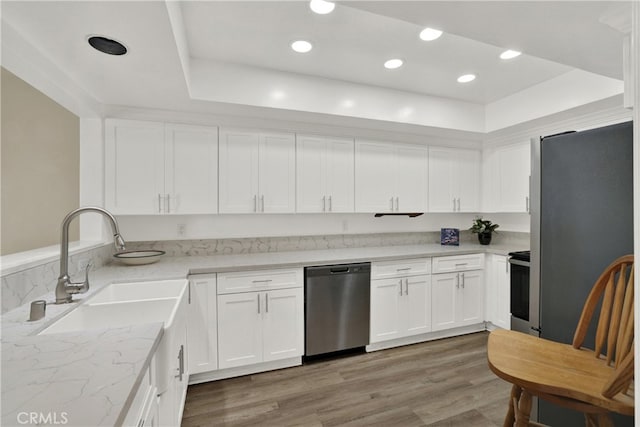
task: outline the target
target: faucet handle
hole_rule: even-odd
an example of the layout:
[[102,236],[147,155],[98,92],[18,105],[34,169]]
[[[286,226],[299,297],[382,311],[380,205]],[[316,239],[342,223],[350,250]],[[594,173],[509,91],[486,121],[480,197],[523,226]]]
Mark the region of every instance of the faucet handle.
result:
[[88,283],[89,281],[89,272],[90,270],[93,266],[93,262],[91,261],[90,260],[87,264],[85,271],[85,283]]

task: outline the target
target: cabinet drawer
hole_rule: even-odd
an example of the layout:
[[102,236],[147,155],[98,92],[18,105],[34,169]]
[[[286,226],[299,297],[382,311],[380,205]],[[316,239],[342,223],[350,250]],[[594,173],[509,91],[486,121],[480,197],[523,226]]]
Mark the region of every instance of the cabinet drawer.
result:
[[421,258],[417,259],[412,259],[388,261],[376,262],[372,262],[371,279],[379,279],[397,277],[402,277],[425,274],[430,274],[431,270],[431,262],[430,258]]
[[303,287],[303,269],[257,270],[238,272],[218,273],[217,284],[217,294],[223,294],[236,293],[263,290]]
[[484,254],[471,254],[467,255],[462,255],[439,257],[434,257],[433,259],[432,270],[434,274],[462,271],[484,269]]

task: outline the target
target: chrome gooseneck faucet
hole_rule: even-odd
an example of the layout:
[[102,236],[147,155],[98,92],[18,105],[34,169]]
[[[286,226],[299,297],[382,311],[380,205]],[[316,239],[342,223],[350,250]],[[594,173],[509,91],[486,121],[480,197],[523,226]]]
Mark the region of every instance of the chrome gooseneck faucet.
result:
[[72,295],[74,294],[87,292],[89,288],[89,282],[88,275],[91,264],[87,265],[84,282],[76,283],[71,282],[68,272],[69,226],[72,220],[77,216],[85,212],[94,212],[102,214],[110,221],[114,236],[114,244],[117,252],[125,251],[125,243],[119,232],[119,228],[114,216],[105,209],[98,207],[81,207],[70,212],[64,219],[62,223],[62,228],[60,258],[60,273],[55,292],[56,304],[68,303],[72,301]]

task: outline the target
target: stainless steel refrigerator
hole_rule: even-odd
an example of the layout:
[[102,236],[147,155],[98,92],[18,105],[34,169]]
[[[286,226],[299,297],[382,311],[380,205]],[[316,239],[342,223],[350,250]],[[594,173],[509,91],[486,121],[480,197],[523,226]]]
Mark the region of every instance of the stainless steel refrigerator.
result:
[[[613,260],[622,255],[633,253],[633,172],[632,121],[591,130],[566,133],[532,140],[531,223],[530,319],[533,335],[538,328],[542,338],[571,344],[584,302],[593,284],[601,273]],[[538,401],[538,422],[553,426],[584,426],[584,419],[581,414]],[[617,417],[613,420],[616,426],[634,425],[632,417]],[[591,346],[595,328],[591,328],[587,346]]]

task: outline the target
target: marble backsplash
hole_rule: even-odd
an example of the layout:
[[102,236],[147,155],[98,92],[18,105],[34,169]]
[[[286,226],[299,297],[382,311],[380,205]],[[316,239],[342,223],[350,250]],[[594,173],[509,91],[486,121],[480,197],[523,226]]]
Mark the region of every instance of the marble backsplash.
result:
[[[127,250],[146,249],[156,249],[165,251],[168,256],[207,256],[269,252],[285,252],[311,250],[429,244],[440,243],[440,232],[426,232],[422,233],[392,233],[341,235],[227,239],[140,242],[127,242]],[[47,294],[47,301],[52,303],[59,273],[59,260],[55,260],[1,277],[1,312],[4,313]],[[109,243],[103,246],[72,255],[69,262],[69,272],[76,280],[89,260],[93,262],[94,268],[98,268],[112,261],[113,246]],[[529,233],[502,231],[493,235],[493,243],[520,243],[528,247]],[[461,243],[477,243],[477,236],[466,230],[461,230],[460,235]]]
[[[165,251],[169,256],[199,256],[272,252],[285,252],[296,251],[349,248],[429,244],[440,243],[440,232],[428,232],[418,233],[388,233],[345,235],[308,236],[254,238],[166,241],[129,242],[127,247],[131,249],[152,249]],[[493,235],[493,243],[522,243],[528,247],[529,233],[519,232],[501,232]],[[477,236],[466,230],[460,230],[460,243],[477,243]]]
[[[44,294],[51,294],[46,297],[47,303],[53,302],[55,289],[60,272],[60,263],[59,259],[34,266],[24,270],[2,276],[1,281],[1,313],[4,313],[33,300],[41,298]],[[110,262],[113,249],[113,244],[106,244],[102,246],[73,254],[69,259],[69,273],[74,279],[80,280],[81,272],[90,260],[93,264],[93,268],[98,268]]]

